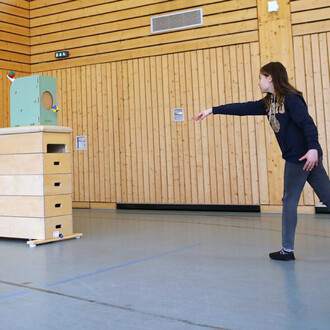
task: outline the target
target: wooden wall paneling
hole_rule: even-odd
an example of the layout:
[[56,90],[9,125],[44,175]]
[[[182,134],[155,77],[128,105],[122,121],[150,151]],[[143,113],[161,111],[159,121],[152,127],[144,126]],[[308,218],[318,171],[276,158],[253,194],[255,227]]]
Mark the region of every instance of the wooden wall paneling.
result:
[[[9,49],[13,50],[13,47],[17,47],[19,48],[16,48],[16,52],[21,46],[22,51],[26,54],[30,54],[30,47],[29,45],[30,39],[28,35],[20,35],[7,32],[9,31],[4,31],[3,27],[1,27],[0,34],[1,45],[9,45],[11,46],[6,48]],[[13,38],[15,38],[15,42],[18,44],[13,44]]]
[[[49,7],[50,6],[49,1],[47,0],[29,0],[30,8],[31,10],[34,9],[45,7]],[[55,5],[62,4],[68,2],[72,2],[72,0],[52,0],[52,4],[51,5]]]
[[149,72],[150,78],[150,113],[151,115],[149,119],[151,124],[150,127],[152,130],[150,137],[151,137],[149,145],[153,150],[153,156],[151,160],[149,156],[150,163],[154,170],[154,175],[151,179],[150,184],[151,186],[154,179],[154,192],[155,192],[153,201],[156,203],[160,203],[162,194],[161,189],[161,172],[160,165],[159,132],[159,126],[158,119],[159,111],[158,106],[157,87],[156,64],[156,57],[151,57],[149,62],[146,68]]
[[185,58],[183,53],[178,54],[174,54],[174,60],[175,64],[174,73],[175,81],[176,101],[176,105],[184,109],[185,121],[177,125],[178,139],[179,166],[180,192],[181,199],[183,203],[190,204],[192,203],[192,191],[191,182],[190,161],[189,138],[189,131],[188,127],[190,122],[192,122],[192,117],[190,117],[190,112],[188,108],[187,99],[187,86],[185,72]]
[[154,156],[155,189],[156,203],[161,203],[163,194],[162,195],[161,161],[160,138],[161,140],[159,125],[160,125],[158,119],[160,115],[160,107],[159,105],[160,95],[158,95],[158,82],[157,77],[156,58],[151,56],[150,61],[151,99],[153,131],[152,134],[153,138]]
[[[241,135],[239,140],[240,150],[241,150],[240,154],[242,165],[241,163],[242,168],[241,171],[243,184],[241,189],[244,196],[244,204],[252,204],[251,178],[250,148],[249,142],[248,129],[248,117],[245,116],[240,118],[241,131]],[[237,60],[238,84],[239,102],[245,102],[247,101],[246,97],[247,89],[245,77],[244,58],[243,49],[243,45],[237,45]]]
[[[86,14],[83,9],[60,12],[54,15],[48,14],[44,17],[34,18],[32,9],[31,14],[31,46],[33,69],[38,70],[43,69],[42,66],[48,65],[52,62],[59,67],[74,65],[90,64],[109,60],[109,58],[102,59],[99,54],[104,54],[118,50],[131,49],[136,57],[138,47],[144,53],[138,56],[165,54],[164,49],[154,47],[161,44],[184,42],[188,40],[199,39],[198,44],[211,42],[206,38],[229,34],[241,31],[257,31],[256,10],[256,0],[241,1],[207,1],[202,3],[198,0],[189,3],[188,8],[186,1],[180,0],[171,2],[156,3],[141,7],[127,10],[119,10],[124,2],[103,5],[107,9],[103,11],[102,6],[94,6],[90,8],[95,11],[95,15],[90,11]],[[175,31],[169,34],[150,35],[150,16],[154,13],[162,14],[202,5],[204,12],[204,25],[200,28],[192,30],[200,32],[192,34],[190,30]],[[70,58],[64,62],[54,60],[53,52],[59,49],[70,49]],[[130,58],[133,54],[126,56],[121,50],[121,59]],[[92,55],[87,58],[85,62],[77,57]],[[151,46],[150,53],[146,55],[145,50]],[[41,65],[40,61],[51,61],[47,64]],[[114,6],[115,12],[106,12]],[[83,15],[88,15],[88,18],[82,18]],[[73,1],[72,9],[76,6]],[[176,44],[171,48],[179,46]],[[213,38],[214,42],[219,42]],[[51,23],[53,19],[55,24]],[[116,24],[111,26],[108,24]]]
[[115,169],[116,157],[115,152],[114,143],[118,144],[118,141],[115,142],[114,139],[113,127],[114,123],[112,117],[114,111],[112,103],[113,103],[113,96],[111,92],[111,82],[112,78],[111,71],[111,63],[107,63],[102,65],[102,71],[103,75],[102,80],[106,80],[102,87],[103,99],[103,104],[108,104],[103,109],[105,135],[104,139],[105,151],[104,159],[105,157],[105,186],[106,202],[116,202],[116,190]]
[[143,75],[139,71],[139,59],[134,59],[133,62],[134,91],[135,106],[134,110],[136,114],[136,152],[137,160],[136,165],[137,163],[138,193],[138,200],[140,203],[144,202],[144,190],[145,192],[144,184],[143,161],[143,148],[142,143],[145,132],[142,128],[142,112],[146,111],[141,106],[141,92],[140,88],[144,83],[144,79]]
[[[236,33],[232,35],[228,35],[228,34],[215,37],[196,39],[180,43],[172,43],[164,47],[164,45],[157,45],[150,47],[144,48],[145,43],[142,43],[140,48],[134,48],[126,50],[120,50],[102,54],[99,50],[96,50],[89,55],[87,54],[81,55],[84,57],[70,58],[64,61],[48,62],[43,62],[44,58],[37,59],[36,61],[40,63],[32,63],[32,72],[45,70],[50,66],[57,69],[74,66],[89,65],[97,63],[109,62],[129,59],[132,58],[139,58],[160,55],[167,53],[174,53],[178,52],[189,51],[192,49],[200,49],[235,44],[246,42],[258,41],[258,31],[248,31],[246,32]],[[33,56],[31,61],[34,61]]]
[[104,170],[104,177],[99,179],[104,181],[104,197],[106,202],[111,202],[114,195],[111,194],[111,185],[112,181],[110,179],[110,167],[114,167],[113,165],[115,161],[112,152],[110,155],[110,143],[109,139],[110,131],[109,126],[111,123],[109,118],[109,114],[113,111],[111,105],[111,96],[108,96],[108,84],[110,80],[109,74],[109,70],[110,64],[101,64],[102,98],[102,116],[100,119],[102,122],[104,135],[103,136],[103,150],[99,151],[103,154]]
[[74,174],[72,177],[73,195],[73,201],[80,201],[79,194],[80,191],[79,186],[79,161],[78,156],[79,158],[78,152],[76,146],[76,138],[78,130],[77,105],[77,98],[79,98],[79,95],[77,95],[77,91],[76,68],[72,68],[67,71],[70,77],[71,87],[71,92],[69,91],[71,102],[71,107],[69,108],[68,119],[68,127],[71,127],[73,129],[72,136],[72,164],[73,168],[72,170]]
[[[257,165],[259,182],[260,200],[260,205],[266,205],[270,203],[269,194],[269,187],[267,171],[267,160],[266,143],[268,143],[268,135],[266,138],[265,130],[265,126],[269,125],[266,118],[263,116],[255,116],[255,123],[256,131]],[[256,43],[251,43],[251,68],[252,76],[257,78],[252,79],[253,93],[253,99],[261,99],[262,95],[258,86],[258,76],[260,68],[260,57],[259,44],[255,42]]]
[[[6,83],[2,83],[0,87],[0,100],[1,104],[0,113],[0,126],[1,128],[6,127],[4,118],[5,114],[9,112],[8,105],[5,101],[4,98],[4,96],[8,88],[6,85]],[[1,79],[3,82],[5,79],[5,75],[6,77],[5,70],[0,69]]]
[[87,65],[86,70],[86,93],[87,115],[87,129],[88,141],[87,139],[88,144],[87,149],[88,147],[88,165],[89,173],[88,171],[89,187],[89,201],[96,202],[95,195],[95,185],[94,187],[95,182],[94,173],[95,173],[94,166],[94,161],[93,157],[94,149],[94,142],[93,119],[93,114],[94,110],[92,104],[92,90],[93,86],[92,81],[92,67]]
[[326,32],[329,30],[330,19],[326,20],[308,23],[295,25],[292,26],[292,32],[293,36],[315,33]]
[[[75,114],[74,118],[74,122],[76,122],[76,136],[85,135],[83,129],[83,115],[82,104],[83,100],[82,95],[82,85],[81,68],[76,68],[75,72],[76,90],[76,100],[75,104],[76,108],[74,114]],[[83,158],[86,151],[76,151],[76,165],[75,170],[73,173],[78,176],[77,183],[77,196],[75,201],[81,201],[79,202],[85,201],[84,194],[85,194],[84,173],[84,162]],[[75,143],[72,148],[76,149]]]
[[[249,116],[247,119],[247,126],[248,132],[246,138],[248,142],[249,154],[245,157],[249,157],[249,167],[247,170],[245,175],[250,181],[248,184],[249,189],[251,190],[252,198],[248,200],[248,203],[256,205],[260,205],[259,190],[258,165],[257,159],[256,140],[256,132],[255,117]],[[246,97],[246,101],[250,101],[254,99],[253,90],[253,80],[255,81],[257,78],[257,73],[252,71],[252,65],[251,61],[252,55],[250,50],[251,46],[250,44],[243,44],[244,70],[245,79]],[[247,148],[246,144],[243,148]],[[247,167],[244,165],[245,169]]]
[[[0,48],[4,50],[2,54],[3,54],[3,59],[11,60],[15,59],[16,60],[26,60],[26,63],[29,63],[30,47],[28,44],[24,45],[17,43],[13,43],[12,40],[8,42],[6,41],[2,41],[4,33],[0,31]],[[18,42],[17,38],[16,40],[16,34],[15,36],[15,41]],[[24,36],[24,39],[20,38],[22,41],[26,39]],[[17,54],[22,54],[22,56],[18,57],[20,56]]]
[[92,155],[93,169],[94,193],[94,198],[92,201],[96,202],[100,202],[100,177],[99,158],[98,151],[99,145],[99,141],[98,134],[99,136],[98,125],[98,117],[97,94],[97,85],[96,66],[99,64],[94,64],[96,65],[91,65],[91,82],[90,80],[91,86],[91,120],[89,124],[93,133],[92,148]]
[[313,76],[315,92],[315,122],[317,126],[319,135],[319,141],[322,148],[325,152],[323,158],[326,165],[328,162],[327,148],[326,131],[326,125],[325,110],[323,100],[323,93],[324,93],[321,74],[321,69],[320,46],[319,35],[314,33],[311,37],[312,58]]
[[[237,190],[238,204],[245,204],[244,179],[243,167],[242,148],[242,136],[241,121],[242,119],[238,116],[234,116],[233,120],[234,138],[235,158],[235,162],[237,182]],[[239,54],[238,56],[239,51],[238,46],[231,46],[230,48],[231,70],[231,74],[233,102],[239,102],[239,84],[241,84],[240,80],[238,76],[238,68],[239,64],[238,62]],[[240,87],[244,87],[244,85]]]
[[139,108],[140,122],[137,129],[141,132],[141,138],[139,142],[139,149],[138,153],[139,159],[139,176],[141,179],[141,183],[139,189],[139,200],[144,203],[150,200],[149,177],[148,141],[147,119],[146,98],[146,80],[144,63],[144,59],[138,59],[137,62],[136,74],[135,78],[138,85],[138,89],[135,90],[139,98]]
[[29,28],[30,24],[29,23],[29,12],[28,10],[13,6],[0,3],[0,5],[1,21],[7,23],[24,27]]
[[9,71],[14,71],[16,74],[16,72],[29,73],[30,71],[30,65],[28,64],[13,62],[6,60],[0,60],[0,68],[6,70],[7,74],[6,72],[7,75]]
[[[200,122],[199,125],[195,125],[194,134],[195,132],[195,144],[194,148],[196,149],[196,165],[197,187],[197,203],[205,204],[204,183],[203,158],[202,160],[202,142],[203,144],[202,137],[201,126],[206,124],[204,122]],[[197,51],[191,51],[191,67],[192,85],[192,89],[193,105],[194,113],[198,113],[200,111],[199,90],[200,88],[198,78],[198,72]]]
[[113,185],[115,185],[115,190],[114,201],[120,202],[122,199],[122,180],[123,172],[121,166],[122,153],[121,146],[121,139],[120,130],[122,125],[120,120],[119,113],[121,110],[119,106],[119,96],[117,88],[118,88],[118,78],[117,71],[118,67],[117,63],[111,63],[111,89],[109,92],[112,96],[112,117],[110,117],[112,120],[112,125],[113,133],[110,137],[110,140],[113,139],[114,154],[115,164],[114,168],[112,172],[113,180]]
[[[220,120],[221,116],[213,116],[213,125],[214,147],[214,153],[215,161],[213,173],[211,173],[211,179],[216,182],[216,203],[220,204],[224,204],[224,189],[223,168],[221,152],[222,148],[221,143],[221,131]],[[219,88],[218,79],[221,79],[220,75],[218,71],[218,63],[217,50],[213,47],[210,51],[210,65],[211,77],[210,88],[212,88],[212,98],[210,103],[207,108],[210,108],[214,106],[220,105]]]
[[161,202],[166,203],[168,196],[168,184],[166,175],[167,171],[166,148],[165,117],[164,97],[163,92],[164,94],[164,89],[162,75],[162,57],[157,55],[156,60],[156,75],[157,87],[158,109],[158,124],[159,132],[158,130],[159,138],[160,160],[161,189]]
[[87,87],[86,85],[87,93],[87,102],[88,106],[87,115],[87,124],[88,130],[89,144],[88,148],[89,150],[88,154],[89,168],[90,201],[91,202],[99,202],[98,196],[99,192],[98,175],[99,172],[98,169],[97,159],[98,155],[97,153],[98,145],[97,114],[96,92],[95,89],[97,88],[96,83],[96,64],[92,64],[94,65],[87,66]]
[[[166,35],[152,35],[147,37],[150,32],[145,31],[146,37],[142,38],[142,36],[138,37],[132,32],[125,39],[118,41],[118,37],[114,36],[102,35],[102,37],[96,38],[90,38],[90,44],[86,46],[82,44],[85,42],[84,38],[77,39],[76,41],[72,40],[65,42],[61,42],[54,46],[58,49],[70,49],[70,59],[98,54],[110,53],[116,51],[143,49],[145,50],[151,47],[170,44],[187,41],[199,40],[199,43],[205,43],[206,38],[210,38],[220,36],[224,37],[236,33],[250,31],[255,31],[257,27],[257,23],[256,19],[251,21],[246,21],[243,25],[241,22],[237,23],[225,24],[220,30],[218,26],[210,27],[200,31],[198,38],[188,30],[184,30]],[[52,49],[48,50],[45,45],[38,50],[38,46],[31,46],[31,55],[31,64],[37,64],[41,62],[53,62],[57,60],[54,57],[54,51],[57,49]],[[163,48],[162,54],[165,53]],[[99,39],[98,43],[95,42]]]
[[30,8],[29,0],[2,0],[2,3],[17,7],[22,8],[27,10],[31,9]]
[[123,111],[124,139],[123,138],[124,144],[121,144],[121,148],[123,148],[125,159],[123,166],[124,170],[126,173],[126,180],[125,184],[127,193],[126,202],[133,202],[133,191],[132,172],[131,151],[130,138],[131,140],[130,119],[129,96],[128,65],[128,61],[123,61],[122,70],[123,71],[118,74],[122,74],[123,104],[122,113]]
[[[63,26],[58,32],[51,33],[52,26],[48,26],[43,35],[35,35],[32,27],[31,32],[31,53],[35,55],[46,52],[50,53],[60,49],[71,49],[71,56],[78,56],[72,51],[77,48],[83,48],[89,46],[95,47],[98,44],[103,44],[108,43],[112,51],[119,48],[115,46],[118,45],[123,49],[123,43],[113,44],[119,40],[126,40],[131,43],[134,39],[143,39],[146,45],[146,41],[150,39],[151,44],[157,44],[160,38],[166,42],[173,41],[184,41],[187,39],[196,38],[196,34],[191,34],[191,30],[167,33],[167,38],[163,38],[163,34],[150,34],[150,17],[146,16],[139,18],[132,18],[117,22],[108,23],[108,21],[102,22],[95,21],[93,28],[80,26],[74,30],[72,26],[74,22],[69,26],[67,32]],[[241,26],[244,30],[257,29],[256,20],[256,8],[242,9],[235,12],[220,13],[216,10],[216,15],[205,16],[205,6],[204,9],[203,26],[198,34],[199,38],[203,37],[208,37],[219,34],[219,28],[221,25],[221,32],[224,28],[226,33],[234,33],[236,28],[240,28],[238,24],[228,25],[228,23],[240,21],[244,24]],[[38,27],[36,33],[40,33],[42,27]],[[101,52],[100,46],[97,52]],[[51,59],[51,53],[48,58]]]
[[[208,171],[208,175],[209,185],[208,190],[210,195],[207,204],[218,204],[218,183],[216,179],[216,162],[215,147],[214,124],[214,120],[206,120],[206,129],[207,129],[205,138],[207,143],[207,155],[204,155],[204,157],[208,157],[208,168],[205,169]],[[212,90],[213,88],[211,78],[211,67],[210,50],[203,50],[203,56],[204,68],[203,66],[205,85],[205,94],[204,99],[205,101],[201,110],[211,108],[213,104],[212,103],[213,98],[212,95]]]
[[[221,145],[222,167],[222,171],[224,186],[224,204],[232,204],[232,201],[231,194],[232,196],[231,178],[229,158],[228,133],[227,128],[228,116],[216,116],[219,117],[220,127]],[[227,59],[228,49],[224,52],[224,48],[217,48],[218,70],[219,81],[218,79],[219,86],[218,93],[219,91],[219,105],[227,103],[226,86],[226,80],[228,78],[228,57]]]
[[[228,147],[229,169],[230,176],[231,196],[231,204],[238,204],[238,194],[236,165],[235,148],[235,140],[234,121],[234,117],[228,114],[227,119],[227,125]],[[233,103],[232,86],[231,70],[232,71],[230,56],[232,51],[230,49],[232,46],[228,47],[224,47],[224,72],[226,91],[226,103]]]
[[182,145],[181,122],[173,122],[173,109],[179,108],[180,97],[179,96],[180,90],[178,60],[178,54],[167,54],[168,60],[168,95],[169,101],[167,110],[169,119],[170,127],[170,132],[171,146],[172,152],[170,156],[172,161],[173,173],[173,200],[169,203],[175,203],[175,201],[180,201],[178,202],[183,203],[184,197],[184,189],[182,192],[182,186],[184,182],[184,177],[183,170],[184,164],[182,163],[183,155]]
[[81,105],[82,109],[82,123],[83,135],[86,135],[87,139],[87,150],[83,153],[84,185],[84,201],[90,201],[90,186],[89,175],[90,171],[89,158],[91,140],[91,136],[88,133],[88,122],[89,118],[88,111],[89,107],[88,104],[88,100],[87,93],[88,95],[87,84],[87,71],[86,67],[81,67],[81,86],[82,88],[81,93],[82,101]]
[[17,35],[19,39],[16,41],[22,41],[22,39],[20,39],[20,37],[24,38],[23,40],[27,41],[25,44],[28,44],[29,36],[30,36],[29,27],[27,26],[21,26],[13,24],[16,22],[10,23],[8,23],[4,21],[1,21],[0,24],[1,31],[3,32],[2,36],[6,36],[5,40],[9,41],[13,40],[14,34],[15,36]]
[[[71,68],[69,68],[65,70],[65,71],[67,78],[67,87],[66,91],[67,103],[67,112],[66,110],[67,118],[67,127],[71,127],[71,128],[76,130],[76,127],[74,127],[73,122],[73,110],[75,94],[76,85],[73,85],[72,79],[73,79],[71,72]],[[75,150],[75,144],[73,140],[75,136],[75,134],[73,130],[71,137],[72,149],[71,158],[72,156],[71,163],[71,167],[74,167],[74,163],[76,155]],[[72,182],[73,196],[76,196],[77,192],[76,187],[76,183],[77,177],[76,175]]]
[[295,1],[291,1],[290,3],[291,7],[291,11],[292,13],[302,11],[308,11],[314,9],[322,8],[323,7],[327,8],[329,7],[329,3],[328,0],[297,0]]
[[324,114],[325,128],[326,126],[325,134],[326,134],[325,138],[326,144],[324,148],[327,155],[328,164],[324,163],[325,168],[327,168],[327,173],[330,173],[330,110],[329,112],[330,104],[330,83],[329,79],[330,75],[329,73],[330,55],[330,33],[328,33],[328,41],[326,33],[322,33],[319,35],[320,45],[321,72],[322,84],[323,96]]
[[[92,4],[86,1],[72,2],[66,6],[58,6],[54,7],[50,6],[41,10],[37,11],[31,8],[31,27],[34,28],[49,25],[51,26],[55,23],[62,23],[62,30],[67,30],[71,28],[76,28],[84,26],[106,23],[111,21],[129,19],[133,17],[147,16],[147,17],[169,13],[188,9],[196,7],[203,6],[206,11],[206,15],[223,12],[254,7],[256,6],[256,0],[238,0],[234,1],[222,0],[207,0],[202,2],[199,0],[190,0],[188,4],[186,0],[175,0],[170,2],[163,0],[153,0],[151,4],[149,0],[137,0],[116,1],[104,4],[95,5],[95,3],[87,10],[82,7]],[[61,28],[53,26],[53,29],[61,30]],[[70,26],[69,21],[73,21]],[[44,31],[40,29],[40,34]]]
[[[202,175],[203,181],[203,204],[210,204],[211,199],[210,190],[210,161],[208,139],[208,120],[202,122],[200,126],[201,154],[200,152],[201,164],[200,175]],[[204,59],[203,53],[205,52],[202,50],[197,50],[197,68],[191,68],[197,70],[196,88],[195,91],[198,96],[195,110],[197,113],[206,108],[205,80]]]
[[87,10],[88,7],[90,7],[101,4],[106,3],[114,2],[116,0],[94,0],[93,2],[83,1],[79,1],[79,4],[72,4],[72,0],[54,0],[50,3],[45,0],[30,0],[30,8],[33,13],[33,17],[41,17],[46,15],[50,15],[55,13],[59,13],[65,11],[69,11],[73,9],[78,8]]
[[[301,55],[300,56],[296,63],[297,67],[296,71],[297,79],[296,77],[297,84],[297,88],[302,91],[305,99],[308,106],[308,111],[315,120],[314,91],[313,93],[314,86],[314,81],[308,81],[311,77],[312,73],[311,72],[312,68],[311,67],[311,57],[309,61],[307,56],[306,58],[305,47],[307,47],[307,53],[312,54],[308,50],[310,46],[310,42],[309,37],[306,37],[304,41],[302,37],[301,39],[302,45],[301,51],[300,55],[297,49],[297,56]],[[313,191],[309,185],[306,186],[303,192],[302,197],[299,202],[299,205],[310,205],[314,204],[314,195]],[[310,63],[308,65],[305,60]],[[309,68],[307,70],[306,63]]]
[[119,185],[120,189],[120,195],[117,195],[117,200],[119,203],[123,202],[127,202],[127,193],[126,180],[125,157],[125,133],[124,112],[123,89],[123,81],[122,70],[123,62],[116,62],[116,74],[117,78],[116,85],[113,84],[113,87],[116,91],[118,100],[117,100],[119,131],[118,129],[119,142],[120,162],[120,166],[121,180]]
[[[197,161],[195,131],[197,129],[195,124],[192,120],[188,122],[189,142],[189,165],[191,175],[190,179],[191,193],[191,203],[195,204],[199,202],[198,195],[198,188],[197,165]],[[192,118],[195,114],[194,100],[193,91],[193,86],[192,63],[193,61],[192,56],[192,52],[185,52],[184,55],[184,67],[186,86],[186,97],[187,117]]]
[[[146,187],[146,200],[150,201],[150,203],[155,203],[157,199],[156,196],[156,190],[155,171],[155,150],[154,146],[153,123],[153,117],[154,109],[152,101],[152,85],[154,82],[151,78],[151,63],[150,58],[146,58],[141,61],[143,61],[145,76],[145,87],[146,107],[145,105],[146,113],[147,135],[147,144],[148,168],[147,166],[148,174],[148,184]],[[147,194],[149,195],[149,199],[147,199]]]
[[97,135],[98,147],[96,151],[98,168],[99,171],[98,174],[99,197],[98,201],[105,201],[105,166],[104,149],[105,151],[104,137],[105,133],[104,128],[104,122],[103,113],[104,109],[107,109],[107,103],[103,104],[103,90],[102,85],[106,82],[101,78],[103,77],[101,64],[97,64],[95,68],[96,70],[95,74],[96,80],[95,90],[96,94],[96,107],[94,108],[96,113],[94,117],[96,119],[97,127]]
[[130,148],[128,152],[129,154],[129,164],[130,168],[127,169],[131,172],[132,197],[132,201],[138,201],[138,189],[139,181],[137,167],[137,141],[139,132],[136,131],[137,113],[136,115],[138,104],[137,106],[136,101],[134,98],[134,85],[133,74],[134,76],[133,67],[133,62],[131,59],[128,63],[128,96],[129,104],[127,110],[128,118],[128,122],[129,126],[126,128],[130,131],[129,144]]
[[167,178],[167,190],[166,203],[174,203],[174,190],[173,167],[173,160],[172,137],[171,126],[174,125],[170,122],[172,121],[171,115],[169,95],[170,91],[169,82],[169,69],[168,54],[161,57],[162,61],[161,61],[163,94],[163,102],[164,134],[165,156],[166,172],[164,173]]
[[305,11],[301,12],[292,13],[292,23],[293,25],[298,24],[304,24],[304,23],[316,21],[329,19],[330,14],[329,5],[328,7],[319,9],[312,10],[308,10],[308,14],[307,16]]
[[7,70],[19,71],[30,73],[30,54],[29,31],[29,13],[28,2],[8,1],[1,1],[0,6],[0,13],[1,17],[0,28],[0,68]]
[[[141,0],[137,1],[133,0],[117,1],[112,0],[106,1],[93,1],[93,2],[82,0],[78,3],[71,1],[59,6],[51,6],[47,5],[47,7],[37,9],[31,8],[31,18],[33,18],[33,22],[31,26],[47,25],[47,15],[48,17],[48,25],[57,21],[57,14],[61,14],[61,21],[63,22],[76,19],[87,18],[91,16],[97,16],[103,13],[111,13],[125,11],[142,11],[145,6],[150,4],[150,0]],[[154,0],[150,7],[156,12],[160,5],[158,2],[165,2],[164,0],[158,1]]]

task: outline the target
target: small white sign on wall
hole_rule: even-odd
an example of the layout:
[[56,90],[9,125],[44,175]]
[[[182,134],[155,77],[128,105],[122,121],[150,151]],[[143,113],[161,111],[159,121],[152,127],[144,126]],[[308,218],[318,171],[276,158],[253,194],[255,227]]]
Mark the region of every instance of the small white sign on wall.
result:
[[184,112],[182,108],[176,108],[178,109],[173,109],[173,118],[174,122],[177,122],[184,121]]
[[84,136],[76,136],[76,150],[87,150],[87,136],[83,135]]

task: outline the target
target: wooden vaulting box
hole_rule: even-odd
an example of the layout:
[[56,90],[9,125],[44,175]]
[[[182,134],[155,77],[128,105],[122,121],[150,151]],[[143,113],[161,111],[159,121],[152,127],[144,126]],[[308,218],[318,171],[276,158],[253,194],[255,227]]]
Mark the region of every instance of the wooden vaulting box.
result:
[[71,159],[71,128],[54,126],[30,126],[26,127],[20,127],[0,129],[0,236],[44,240],[67,236],[73,234],[72,217],[72,208]]

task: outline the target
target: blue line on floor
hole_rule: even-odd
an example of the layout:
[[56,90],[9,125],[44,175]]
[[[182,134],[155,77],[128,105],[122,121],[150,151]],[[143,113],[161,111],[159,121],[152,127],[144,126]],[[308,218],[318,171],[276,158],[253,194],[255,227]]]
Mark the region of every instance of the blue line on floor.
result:
[[[85,274],[68,279],[52,283],[45,286],[44,287],[44,288],[48,288],[56,286],[62,284],[89,277],[117,269],[121,268],[140,263],[154,259],[171,254],[172,254],[188,249],[200,246],[204,243],[197,243],[191,245],[179,248],[165,252],[159,254],[144,258],[135,260],[129,262],[114,266],[103,269],[93,272]],[[29,289],[29,290],[20,291],[12,294],[1,297],[0,296],[0,301],[18,296],[20,296],[24,295],[33,291],[33,289]]]
[[143,262],[150,260],[167,255],[182,251],[186,249],[192,248],[195,247],[199,246],[203,243],[198,243],[196,244],[195,244],[173,250],[156,255],[136,260],[132,261],[122,264],[114,266],[104,269],[90,273],[85,274],[69,279],[56,282],[47,285],[46,288],[52,287],[58,285],[69,282],[77,280],[88,277],[106,272],[120,268]]

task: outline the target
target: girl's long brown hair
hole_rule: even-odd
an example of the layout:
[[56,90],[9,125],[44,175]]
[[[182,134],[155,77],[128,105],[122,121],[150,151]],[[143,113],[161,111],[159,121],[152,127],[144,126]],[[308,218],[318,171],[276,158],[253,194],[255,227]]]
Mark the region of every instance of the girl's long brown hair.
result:
[[[302,93],[290,84],[288,80],[288,75],[286,70],[284,66],[279,62],[270,62],[262,67],[259,72],[267,77],[271,75],[274,88],[278,104],[283,104],[284,102],[285,95],[291,92],[297,93],[302,96]],[[266,109],[269,109],[270,103],[271,94],[269,93],[264,97]]]

